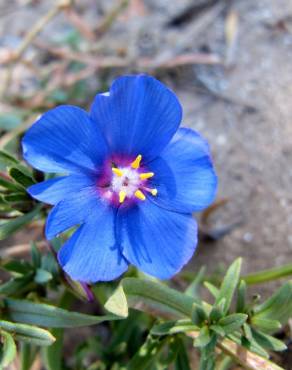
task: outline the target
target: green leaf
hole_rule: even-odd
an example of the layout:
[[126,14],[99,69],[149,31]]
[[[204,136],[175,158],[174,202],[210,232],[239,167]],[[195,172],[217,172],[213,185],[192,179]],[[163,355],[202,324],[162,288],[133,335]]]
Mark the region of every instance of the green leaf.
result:
[[209,282],[205,280],[204,285],[215,299],[217,299],[217,298],[219,294],[219,289],[215,286]]
[[193,324],[190,320],[186,319],[180,319],[182,320],[178,320],[168,321],[163,323],[157,324],[153,326],[150,332],[151,335],[156,335],[161,336],[177,334],[178,333],[197,330],[197,327],[193,325]]
[[208,319],[208,316],[203,307],[195,303],[194,303],[192,307],[191,318],[192,321],[195,325],[200,326],[204,321]]
[[[188,296],[180,292],[163,285],[150,280],[134,278],[126,278],[121,281],[121,285],[126,297],[127,306],[153,314],[153,312],[161,312],[164,314],[169,314],[175,317],[190,317],[193,304],[195,300]],[[119,312],[124,315],[127,311],[125,306],[120,310],[116,311],[117,304],[108,304],[114,299],[110,297],[105,306],[109,312]],[[119,298],[121,293],[117,293]]]
[[205,266],[202,266],[193,281],[188,287],[185,291],[185,294],[195,298],[199,298],[199,289],[202,282],[205,274],[206,268]]
[[13,338],[12,335],[7,332],[3,330],[1,332],[1,339],[2,345],[0,363],[0,367],[3,368],[7,367],[14,359],[16,355],[16,346]]
[[18,166],[19,167],[12,167],[9,169],[9,173],[10,177],[14,179],[15,182],[26,188],[36,183],[32,176],[27,170],[22,167]]
[[287,346],[281,341],[273,337],[258,330],[256,330],[252,328],[252,334],[254,339],[260,346],[265,348],[266,349],[276,351],[283,351],[287,349]]
[[128,306],[127,301],[122,285],[119,285],[112,295],[111,296],[107,301],[105,305],[105,309],[114,314],[118,316],[126,318],[128,315]]
[[33,269],[31,265],[26,261],[22,260],[8,260],[7,262],[3,262],[1,268],[6,269],[4,270],[8,271],[23,275],[30,273]]
[[292,263],[286,265],[266,270],[261,271],[242,277],[248,285],[260,284],[261,283],[272,281],[288,276],[292,276]]
[[246,282],[243,280],[241,280],[238,288],[237,295],[236,308],[236,312],[244,312],[246,304],[245,302],[246,298]]
[[231,334],[240,328],[246,321],[248,317],[248,315],[240,313],[234,313],[236,314],[231,314],[227,316],[220,319],[218,323],[219,326],[221,326],[225,333],[227,335]]
[[165,344],[165,340],[159,340],[150,336],[148,336],[146,340],[132,359],[131,358],[127,365],[127,370],[142,370],[147,369],[152,365],[154,364],[161,350]]
[[242,260],[241,258],[237,258],[228,269],[226,274],[221,285],[218,296],[217,295],[216,303],[221,302],[219,301],[223,298],[227,299],[226,300],[224,307],[224,313],[227,313],[231,304],[233,296],[239,280]]
[[36,273],[34,279],[36,283],[41,284],[45,284],[51,280],[53,279],[53,277],[51,273],[43,269],[39,268],[36,271]]
[[253,338],[252,335],[251,327],[246,323],[244,323],[243,326],[243,331],[246,338],[250,341],[252,341]]
[[0,174],[0,187],[2,187],[9,190],[16,191],[23,190],[23,187],[6,179],[4,179]]
[[47,304],[36,303],[25,300],[5,299],[4,302],[10,318],[16,321],[40,326],[56,328],[64,328],[86,326],[98,324],[104,321],[121,319],[120,317],[113,315],[98,316],[88,315],[70,311]]
[[37,247],[36,243],[34,242],[32,242],[31,245],[31,257],[33,266],[37,268],[38,267],[40,267],[41,263],[41,254]]
[[210,328],[210,330],[215,332],[218,335],[223,337],[225,336],[225,332],[221,326],[217,325],[211,325]]
[[210,342],[212,338],[210,334],[209,329],[207,326],[203,326],[200,330],[199,335],[194,341],[194,346],[197,347],[203,347],[207,346]]
[[[242,337],[241,340],[241,345],[249,350],[254,353],[266,359],[269,359],[269,353],[262,347],[252,338],[253,339],[249,340],[245,337]],[[278,369],[278,367],[275,368]]]
[[42,351],[43,358],[46,369],[47,370],[62,370],[62,366],[63,338],[63,334],[64,330],[56,328],[51,330],[52,335],[56,338],[56,340],[52,345],[48,347],[44,347]]
[[42,206],[43,205],[39,204],[30,212],[10,221],[4,223],[0,225],[0,240],[2,240],[6,238],[12,234],[17,231],[30,222],[39,214],[42,207]]
[[214,356],[206,357],[201,356],[199,366],[199,370],[214,370],[215,368],[215,361]]
[[8,321],[0,320],[0,327],[6,331],[15,335],[15,339],[27,342],[36,344],[42,346],[51,345],[56,339],[46,330],[37,327],[24,324],[17,323],[13,323]]
[[262,330],[269,333],[272,333],[280,329],[282,326],[280,322],[276,320],[267,319],[258,317],[252,317],[251,320],[252,325],[257,327]]
[[187,351],[183,341],[181,339],[177,339],[175,343],[175,344],[177,348],[177,356],[175,360],[174,366],[174,370],[191,370],[190,364]]
[[18,165],[20,162],[10,154],[8,152],[1,150],[0,151],[0,163],[5,166],[11,166]]
[[254,307],[254,313],[253,319],[265,319],[276,320],[283,324],[285,324],[292,315],[292,280],[286,283],[279,289],[268,299],[263,303]]
[[[20,343],[20,360],[21,370],[31,370],[36,355],[38,350],[36,345],[32,343],[25,342],[21,342],[23,343]],[[43,346],[43,348],[48,348],[51,346]]]
[[222,299],[221,301],[216,304],[214,304],[210,312],[209,317],[210,321],[212,322],[216,322],[223,317],[223,310],[225,306],[225,299]]
[[32,280],[33,276],[33,273],[30,273],[21,277],[13,278],[7,282],[1,285],[0,286],[0,295],[8,296],[11,295],[15,294],[19,294],[29,288],[29,284]]
[[23,202],[31,201],[31,200],[26,193],[22,192],[14,192],[16,193],[12,193],[5,195],[3,195],[3,200],[8,203]]

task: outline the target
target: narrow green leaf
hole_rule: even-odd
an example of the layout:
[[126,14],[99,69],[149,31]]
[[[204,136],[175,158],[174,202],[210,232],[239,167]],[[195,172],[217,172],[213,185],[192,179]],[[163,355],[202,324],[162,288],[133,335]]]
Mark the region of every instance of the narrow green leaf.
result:
[[237,291],[236,312],[244,312],[246,303],[245,304],[246,296],[246,282],[243,280],[241,280]]
[[199,289],[202,282],[205,274],[206,268],[205,266],[202,266],[193,281],[188,287],[185,291],[185,294],[195,298],[199,298]]
[[9,190],[15,191],[24,190],[22,189],[24,188],[17,184],[5,179],[0,175],[0,187],[2,187]]
[[214,323],[221,319],[224,316],[223,311],[225,303],[225,298],[218,303],[219,304],[214,304],[210,312],[209,317],[210,321]]
[[26,188],[36,183],[32,176],[29,172],[24,170],[23,167],[17,166],[19,167],[13,167],[9,168],[9,173],[10,177],[14,179],[15,182]]
[[189,358],[188,357],[188,353],[183,341],[181,339],[177,339],[175,343],[175,344],[177,348],[177,356],[175,360],[174,366],[174,370],[191,370]]
[[32,211],[21,216],[17,218],[7,222],[0,225],[0,240],[2,240],[6,238],[23,227],[25,225],[32,221],[39,213],[43,205],[39,204]]
[[205,280],[204,285],[214,298],[217,299],[219,294],[219,289],[209,282]]
[[26,193],[22,192],[14,192],[16,193],[12,193],[5,195],[3,195],[3,200],[8,203],[23,202],[31,201],[31,200]]
[[56,339],[46,330],[34,326],[23,324],[17,323],[13,323],[8,321],[0,320],[0,328],[1,328],[10,333],[14,333],[16,339],[27,342],[36,344],[41,346],[46,345],[51,345]]
[[251,327],[246,323],[244,323],[243,326],[243,331],[246,338],[250,341],[252,341],[253,338],[252,335]]
[[156,335],[160,336],[177,334],[178,333],[197,330],[197,327],[193,325],[193,324],[190,320],[186,319],[181,319],[183,320],[177,320],[169,321],[159,324],[154,325],[151,330],[150,333],[152,335]]
[[[193,298],[159,283],[149,280],[134,278],[126,278],[121,281],[121,285],[124,291],[127,301],[128,306],[145,312],[149,312],[152,316],[154,312],[160,312],[164,314],[169,314],[177,318],[182,317],[190,317],[193,304],[195,300]],[[110,306],[107,301],[105,308],[111,312],[111,308],[117,305]],[[126,311],[124,309],[121,313]]]
[[242,277],[248,285],[260,284],[261,283],[272,281],[283,278],[283,277],[292,276],[292,263],[290,263],[290,264],[261,271],[251,274]]
[[210,334],[209,330],[207,326],[203,326],[200,330],[199,335],[194,341],[194,346],[197,347],[203,347],[207,346],[210,342],[212,338]]
[[210,328],[211,331],[213,331],[220,336],[224,337],[226,335],[225,332],[221,326],[217,325],[211,325]]
[[[34,343],[30,343],[30,342],[25,341],[21,343],[20,344],[20,366],[21,366],[20,370],[31,370],[35,357],[37,353],[37,347]],[[48,348],[51,346],[43,346],[43,348]]]
[[42,349],[42,353],[44,362],[46,369],[47,370],[62,370],[62,365],[63,339],[63,335],[64,329],[60,329],[56,328],[51,330],[52,335],[56,338],[56,340],[51,346],[45,347]]
[[0,367],[3,368],[7,367],[14,359],[16,355],[16,346],[13,338],[12,335],[7,332],[3,330],[1,332],[1,338],[2,346],[0,363]]
[[11,295],[15,294],[19,294],[29,288],[29,284],[32,280],[33,276],[33,273],[30,273],[21,277],[13,278],[7,282],[1,285],[0,286],[0,295],[8,296]]
[[267,319],[258,317],[252,317],[251,320],[252,325],[257,327],[265,332],[272,333],[280,329],[282,326],[280,322],[276,320]]
[[32,272],[33,268],[32,267],[27,261],[22,260],[18,260],[12,259],[14,260],[8,260],[7,262],[3,262],[1,268],[6,269],[4,270],[8,271],[22,275],[24,275]]
[[222,318],[222,319],[219,320],[218,325],[220,325],[225,332],[226,335],[228,335],[234,332],[240,328],[246,321],[248,317],[248,315],[240,313],[235,313]]
[[254,311],[255,313],[253,319],[265,319],[276,320],[283,324],[285,324],[292,315],[292,280],[286,283],[279,289],[268,299],[263,303],[254,307]]
[[241,258],[237,258],[228,269],[226,274],[221,285],[219,293],[217,297],[216,302],[217,304],[222,298],[226,298],[226,302],[224,308],[224,314],[228,311],[232,301],[233,296],[239,280],[242,260]]
[[192,307],[191,318],[192,321],[195,325],[200,326],[206,319],[207,321],[208,316],[203,307],[195,303],[194,303]]
[[33,266],[38,268],[39,266],[40,268],[41,260],[41,254],[37,247],[36,243],[34,242],[32,242],[31,245],[31,257]]
[[161,340],[155,339],[150,336],[148,336],[146,340],[132,359],[128,362],[127,366],[127,370],[145,370],[155,363],[155,361],[161,350],[165,344],[165,340]]
[[116,315],[124,318],[128,316],[128,306],[127,301],[122,285],[119,285],[118,287],[107,301],[105,305],[105,309],[112,313]]
[[[253,339],[249,340],[245,337],[242,337],[241,340],[241,345],[252,352],[266,359],[269,359],[269,353],[262,347],[252,338]],[[278,369],[278,367],[275,368]]]
[[269,335],[264,333],[259,330],[256,330],[252,328],[252,334],[254,339],[260,346],[265,348],[266,349],[276,351],[283,351],[287,349],[287,346],[281,341]]
[[220,357],[222,358],[218,360],[216,366],[216,370],[230,370],[232,368],[233,362],[232,358],[228,356],[224,355]]
[[19,165],[17,164],[21,163],[9,153],[5,151],[1,150],[0,151],[0,163],[2,163],[2,165],[9,166]]
[[4,301],[10,318],[16,321],[40,326],[56,328],[64,328],[86,326],[98,324],[104,321],[121,319],[119,316],[113,315],[98,316],[88,315],[70,311],[50,305],[31,302],[26,300],[6,299]]
[[199,370],[214,370],[215,368],[215,361],[214,356],[204,357],[201,355],[199,366]]

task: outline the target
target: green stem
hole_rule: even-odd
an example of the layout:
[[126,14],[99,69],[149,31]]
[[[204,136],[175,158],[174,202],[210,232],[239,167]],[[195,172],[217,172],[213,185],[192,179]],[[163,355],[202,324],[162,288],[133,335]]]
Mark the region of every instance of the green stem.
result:
[[292,264],[288,264],[283,266],[269,269],[250,274],[247,275],[240,278],[243,280],[249,285],[253,285],[267,282],[271,281],[292,275]]
[[30,369],[32,360],[31,345],[27,343],[21,343],[20,357],[21,369],[22,370],[28,370]]

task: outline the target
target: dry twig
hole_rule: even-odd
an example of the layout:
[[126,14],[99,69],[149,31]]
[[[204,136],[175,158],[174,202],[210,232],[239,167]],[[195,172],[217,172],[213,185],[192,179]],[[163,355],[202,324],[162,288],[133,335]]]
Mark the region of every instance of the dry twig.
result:
[[50,9],[48,13],[47,13],[41,18],[40,18],[26,35],[22,42],[19,46],[12,54],[10,60],[10,65],[8,66],[2,87],[0,91],[0,97],[2,97],[7,90],[12,79],[13,69],[15,65],[20,59],[29,46],[35,38],[54,17],[61,11],[68,8],[72,4],[72,0],[60,0],[54,7]]

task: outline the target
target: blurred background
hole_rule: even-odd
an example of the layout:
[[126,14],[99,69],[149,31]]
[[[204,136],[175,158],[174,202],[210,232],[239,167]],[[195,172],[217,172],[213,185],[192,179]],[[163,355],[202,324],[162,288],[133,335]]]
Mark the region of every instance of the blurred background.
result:
[[[291,261],[292,243],[292,52],[292,2],[288,0],[182,0],[178,1],[156,0],[78,0],[72,1],[0,0],[0,149],[19,150],[17,137],[44,111],[59,104],[75,104],[88,108],[93,97],[97,92],[106,90],[116,76],[129,73],[145,72],[155,76],[170,87],[178,95],[184,110],[183,124],[199,131],[209,140],[219,179],[219,189],[216,204],[200,216],[201,226],[201,243],[195,257],[187,269],[195,271],[204,263],[213,271],[222,268],[239,256],[244,256],[244,273],[281,265]],[[32,238],[42,239],[41,229],[33,226],[27,231],[18,233],[2,243],[2,247],[15,246],[21,251]]]

